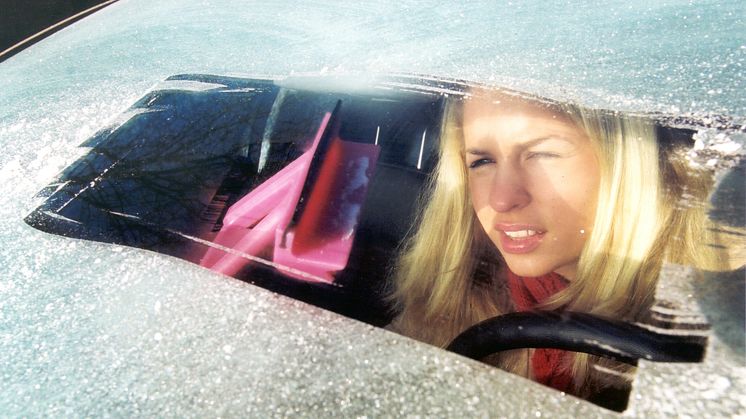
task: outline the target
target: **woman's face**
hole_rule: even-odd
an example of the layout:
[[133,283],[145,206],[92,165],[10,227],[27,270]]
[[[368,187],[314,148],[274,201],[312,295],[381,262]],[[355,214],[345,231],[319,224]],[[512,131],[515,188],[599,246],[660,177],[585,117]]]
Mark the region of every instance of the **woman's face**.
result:
[[472,100],[465,104],[464,123],[465,159],[472,203],[482,227],[501,253],[511,271],[520,276],[539,276],[555,272],[571,280],[575,277],[579,257],[593,225],[600,176],[597,158],[590,140],[584,131],[575,126],[567,116],[542,106],[514,98],[499,96]]

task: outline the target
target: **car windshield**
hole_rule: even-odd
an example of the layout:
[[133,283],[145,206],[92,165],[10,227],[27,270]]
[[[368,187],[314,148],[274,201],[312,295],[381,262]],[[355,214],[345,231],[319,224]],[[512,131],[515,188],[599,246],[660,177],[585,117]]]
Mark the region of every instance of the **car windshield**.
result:
[[[438,189],[438,177],[454,168],[463,169],[463,181],[452,182],[471,214],[467,224],[430,223],[445,231],[470,231],[469,242],[478,248],[457,266],[470,266],[474,287],[493,286],[490,278],[541,277],[555,272],[561,299],[539,308],[555,310],[568,304],[583,313],[612,314],[626,322],[669,331],[679,311],[697,311],[670,334],[688,335],[702,361],[690,370],[719,397],[730,399],[743,380],[708,363],[744,355],[741,264],[731,250],[744,249],[743,151],[746,98],[741,94],[746,53],[742,7],[738,2],[472,2],[459,6],[392,0],[374,5],[341,6],[335,3],[248,5],[232,1],[209,2],[122,0],[0,63],[0,137],[6,152],[1,156],[3,257],[9,270],[2,276],[3,318],[8,319],[0,362],[12,389],[28,398],[39,385],[44,395],[63,394],[63,400],[27,409],[3,392],[0,403],[16,414],[61,412],[59,406],[92,406],[82,384],[69,392],[61,375],[80,384],[93,374],[100,378],[117,401],[130,396],[114,389],[128,376],[151,378],[152,368],[128,365],[128,355],[154,366],[177,353],[181,366],[204,360],[211,394],[242,385],[244,377],[216,373],[245,354],[236,371],[261,370],[260,378],[286,369],[276,365],[273,351],[260,352],[278,330],[316,344],[341,349],[318,334],[338,317],[318,317],[320,326],[308,328],[282,315],[315,321],[317,311],[252,289],[240,291],[203,267],[444,348],[458,333],[444,333],[438,337],[413,320],[443,309],[443,304],[418,313],[416,301],[429,298],[400,292],[409,277],[441,278],[451,259],[409,264],[403,255],[417,255],[417,246],[435,248],[453,243],[452,238],[417,243],[417,237],[431,234],[424,219],[451,219],[434,209],[449,195]],[[627,275],[630,260],[654,273],[648,287],[655,289],[656,278],[693,278],[704,270],[709,281],[681,288],[662,281],[671,295],[658,289],[635,303],[609,297],[606,304],[583,307],[571,279],[591,277],[588,272]],[[654,412],[660,399],[657,370],[680,391],[675,400],[690,392],[696,377],[671,378],[687,367],[651,367],[643,362],[638,375],[623,371],[636,384],[621,389],[630,415]],[[501,130],[480,131],[479,121],[502,118],[500,126],[530,119],[530,126],[555,128],[518,141]],[[591,259],[585,240],[618,240],[619,230],[593,228],[578,221],[593,216],[626,229],[625,243],[597,245],[602,258]],[[278,383],[264,385],[231,412],[270,412],[269,394]],[[523,268],[522,255],[553,239],[563,244],[551,251],[541,272]],[[670,220],[663,228],[653,218],[622,219],[626,209],[653,208]],[[186,412],[167,392],[169,403],[146,404],[141,413]],[[243,338],[257,317],[274,316],[245,348]],[[582,150],[594,150],[567,172],[558,162],[569,148],[574,159]],[[505,217],[501,206],[537,208],[530,217]],[[302,362],[292,376],[312,386],[314,373]],[[291,353],[317,360],[318,353],[294,340]],[[475,379],[444,401],[474,395]],[[636,170],[609,163],[615,156],[630,163],[645,151]],[[439,372],[440,352],[418,359]],[[605,146],[616,128],[624,145],[610,151]],[[491,412],[497,401],[478,397],[479,412]],[[453,147],[462,159],[450,169],[443,163]],[[682,404],[671,412],[698,412],[697,401]],[[55,379],[43,382],[44,367],[54,360]],[[356,399],[354,412],[365,412],[373,402]],[[517,190],[507,205],[495,190]],[[427,377],[415,377],[407,387],[411,391],[428,381]],[[435,415],[423,406],[398,411]],[[583,184],[603,197],[575,193]],[[691,249],[671,250],[670,242],[692,244]],[[79,370],[74,360],[101,360]],[[518,290],[499,294],[518,304]],[[478,319],[448,325],[461,331]],[[697,244],[708,246],[702,258],[695,258]],[[375,335],[366,342],[386,342],[386,335]],[[103,364],[117,366],[108,380]],[[651,196],[646,179],[660,186]],[[648,255],[666,254],[645,266]],[[169,322],[158,320],[167,305]],[[576,260],[603,262],[604,268]],[[59,238],[28,227],[73,238]],[[536,379],[536,370],[519,374]]]

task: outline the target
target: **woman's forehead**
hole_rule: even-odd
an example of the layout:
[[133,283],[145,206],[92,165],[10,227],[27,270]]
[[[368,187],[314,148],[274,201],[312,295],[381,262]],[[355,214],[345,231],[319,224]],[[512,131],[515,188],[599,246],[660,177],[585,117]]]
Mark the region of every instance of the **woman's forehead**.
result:
[[498,139],[522,142],[534,140],[538,138],[557,136],[562,138],[582,140],[586,138],[585,132],[577,126],[568,114],[555,107],[550,106],[544,103],[530,101],[519,98],[492,95],[494,96],[469,100],[464,103],[464,118],[463,122],[465,138],[467,142]]
[[464,112],[465,118],[469,118],[490,116],[494,117],[505,116],[521,116],[529,118],[542,119],[559,119],[568,122],[572,122],[567,113],[563,111],[555,105],[503,93],[496,92],[485,95],[478,95],[464,101]]

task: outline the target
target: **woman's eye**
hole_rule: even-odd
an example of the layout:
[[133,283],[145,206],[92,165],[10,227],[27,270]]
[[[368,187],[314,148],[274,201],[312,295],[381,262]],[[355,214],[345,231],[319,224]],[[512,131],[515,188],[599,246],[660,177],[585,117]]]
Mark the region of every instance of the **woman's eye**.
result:
[[474,169],[479,167],[493,162],[494,161],[492,159],[484,158],[481,159],[475,160],[471,162],[468,166],[470,169]]

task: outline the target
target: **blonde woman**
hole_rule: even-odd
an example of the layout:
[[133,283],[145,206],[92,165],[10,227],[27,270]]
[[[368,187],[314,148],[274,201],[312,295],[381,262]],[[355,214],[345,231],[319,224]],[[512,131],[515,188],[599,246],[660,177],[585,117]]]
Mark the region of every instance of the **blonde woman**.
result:
[[[705,204],[712,176],[688,168],[685,159],[676,158],[677,145],[659,146],[654,125],[647,120],[530,99],[505,92],[473,90],[471,97],[453,101],[448,108],[441,138],[441,154],[417,228],[404,250],[396,268],[393,298],[399,314],[390,327],[400,333],[443,347],[468,326],[499,314],[536,309],[585,312],[626,320],[636,320],[651,305],[656,279],[664,260],[718,270],[729,262],[715,251],[716,238],[707,225]],[[582,397],[593,397],[611,388],[625,389],[628,366],[576,353],[547,349],[505,351],[484,360],[507,370]]]

